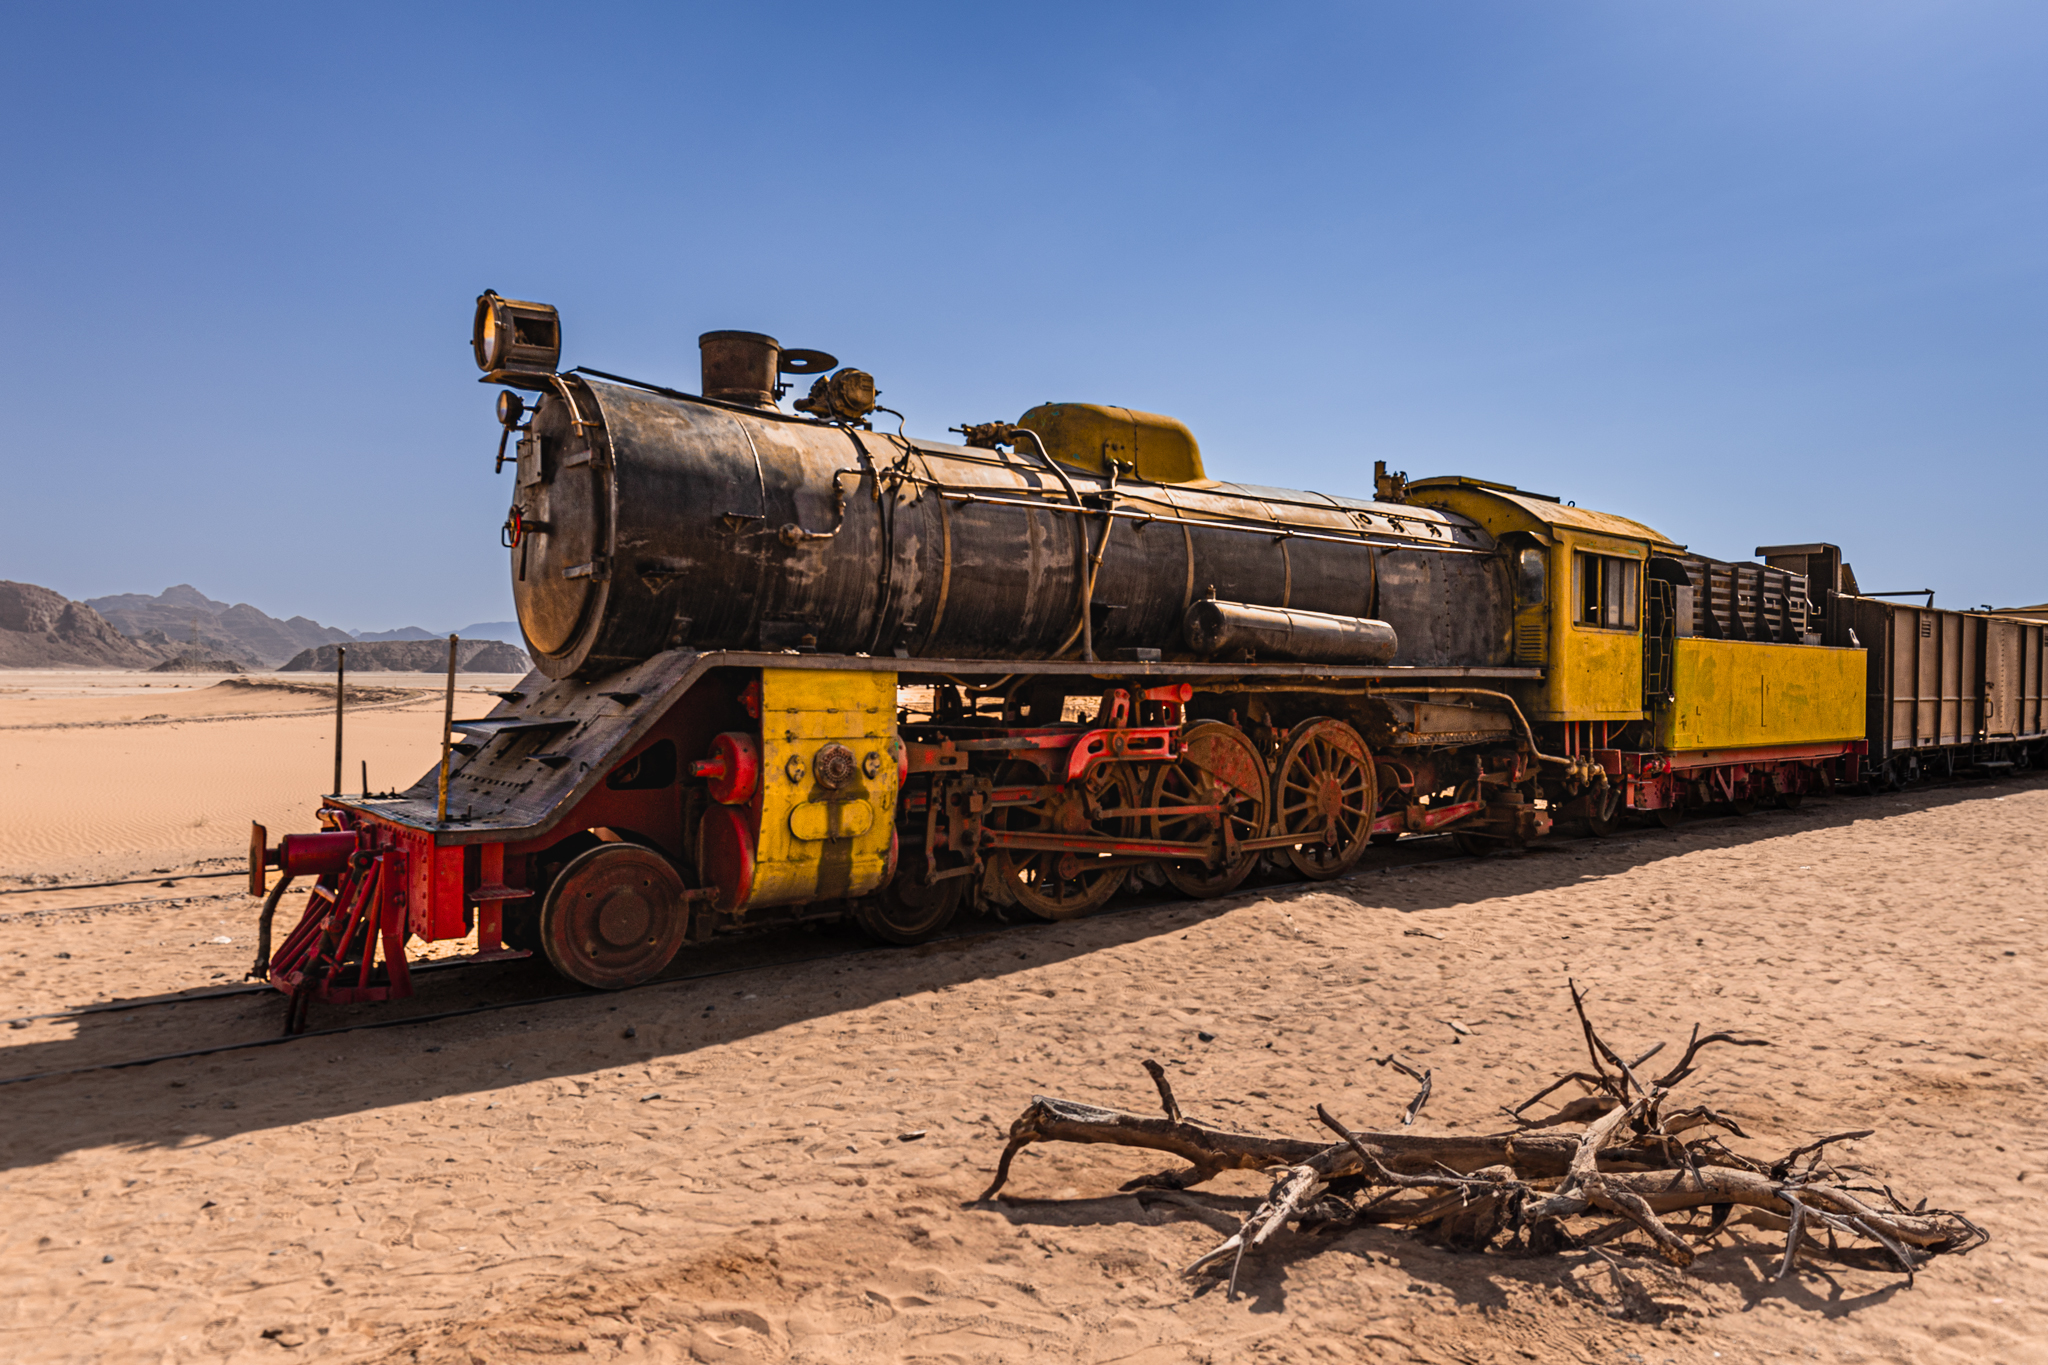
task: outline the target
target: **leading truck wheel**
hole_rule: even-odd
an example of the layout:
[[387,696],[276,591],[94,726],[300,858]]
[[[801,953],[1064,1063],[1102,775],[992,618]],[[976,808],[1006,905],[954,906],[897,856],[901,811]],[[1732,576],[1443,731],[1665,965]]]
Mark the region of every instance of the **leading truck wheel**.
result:
[[656,851],[634,844],[608,843],[578,854],[556,876],[540,912],[540,939],[546,957],[560,974],[583,985],[604,989],[619,989],[647,982],[667,966],[677,953],[687,930],[683,882],[667,859]]

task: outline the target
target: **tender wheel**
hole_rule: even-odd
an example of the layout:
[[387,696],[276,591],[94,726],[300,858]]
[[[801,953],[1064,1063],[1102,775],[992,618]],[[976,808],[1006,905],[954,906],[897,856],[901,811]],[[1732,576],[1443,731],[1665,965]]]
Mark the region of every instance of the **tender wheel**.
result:
[[945,930],[957,911],[965,878],[956,876],[931,883],[916,880],[907,868],[877,891],[854,902],[853,920],[870,935],[885,942],[900,945],[913,945],[927,941]]
[[1338,720],[1319,718],[1301,723],[1289,735],[1272,775],[1274,834],[1305,836],[1307,843],[1284,850],[1297,871],[1312,879],[1331,879],[1352,868],[1367,849],[1377,798],[1375,769],[1363,740],[1353,728]]
[[[999,849],[994,859],[997,875],[1020,905],[1041,918],[1057,921],[1083,916],[1099,908],[1122,886],[1129,872],[1128,864],[1104,866],[1110,860],[1092,852],[1038,851]],[[1085,787],[1061,787],[1046,801],[999,811],[1001,829],[1020,832],[1111,837],[1134,833],[1132,819],[1113,815],[1116,808],[1137,806],[1134,781],[1121,764],[1098,764],[1084,780]],[[1043,785],[1045,775],[1035,768],[1024,767],[1004,781],[1018,785]],[[1092,795],[1104,818],[1091,821],[1087,799]]]
[[[1190,727],[1182,737],[1180,760],[1161,766],[1153,779],[1149,804],[1156,808],[1219,806],[1239,841],[1261,837],[1268,827],[1268,779],[1265,765],[1251,740],[1231,725],[1207,720]],[[1227,894],[1247,878],[1260,860],[1256,853],[1244,853],[1232,861],[1209,864],[1170,861],[1160,868],[1167,882],[1187,896],[1198,899]],[[1188,814],[1170,813],[1151,816],[1153,837],[1163,840],[1192,843],[1213,837],[1218,828],[1218,815],[1198,810]]]
[[648,981],[672,962],[688,928],[681,879],[665,856],[637,844],[607,843],[578,855],[565,866],[550,887],[540,913],[540,940],[547,959],[561,975],[585,985],[603,989],[620,989]]
[[1684,808],[1680,806],[1667,806],[1657,809],[1654,813],[1654,817],[1659,825],[1666,829],[1676,829],[1684,820]]

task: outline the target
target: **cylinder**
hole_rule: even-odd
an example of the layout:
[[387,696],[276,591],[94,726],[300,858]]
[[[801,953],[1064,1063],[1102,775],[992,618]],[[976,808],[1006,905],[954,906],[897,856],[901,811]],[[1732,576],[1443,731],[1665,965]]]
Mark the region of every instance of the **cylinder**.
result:
[[1113,660],[1125,649],[1158,649],[1166,659],[1200,660],[1184,641],[1186,611],[1200,599],[1382,622],[1394,632],[1396,665],[1498,665],[1508,662],[1512,599],[1507,562],[1482,526],[1436,509],[1210,481],[1189,485],[1052,467],[1028,440],[1015,452],[969,448],[693,401],[576,375],[564,378],[575,415],[559,393],[544,395],[520,454],[518,501],[528,531],[510,553],[515,602],[528,646],[547,677],[594,677],[670,649],[795,650],[908,658],[1079,659],[1085,597],[1098,658]]
[[703,333],[700,338],[703,396],[724,401],[771,409],[775,407],[781,349],[777,341],[767,335],[743,331],[725,330]]
[[1206,599],[1191,604],[1183,618],[1183,638],[1194,653],[1205,656],[1230,655],[1246,652],[1259,659],[1356,664],[1385,664],[1398,653],[1398,636],[1386,621]]

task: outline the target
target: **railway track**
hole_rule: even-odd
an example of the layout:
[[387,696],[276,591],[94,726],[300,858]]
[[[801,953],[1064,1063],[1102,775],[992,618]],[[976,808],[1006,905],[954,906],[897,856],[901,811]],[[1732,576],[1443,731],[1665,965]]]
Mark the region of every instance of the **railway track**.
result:
[[[576,989],[405,1016],[377,1018],[293,1034],[282,1034],[203,1047],[0,1077],[0,1087],[46,1079],[124,1069],[269,1047],[363,1031],[429,1024],[465,1017],[601,997],[614,998],[754,972],[777,970],[814,963],[905,952],[901,946],[864,943],[860,946],[800,956],[783,956],[664,977],[622,990]],[[1463,859],[1448,836],[1433,835],[1404,840],[1397,861],[1384,861],[1325,882],[1298,876],[1280,876],[1207,901],[1191,902],[1171,888],[1148,888],[1088,917],[1098,919],[1150,910],[1166,904],[1220,906],[1306,887],[1339,886],[1391,867]],[[197,991],[170,999],[159,997],[111,1001],[21,1017],[9,1022],[17,1026],[276,994],[269,983],[251,982]],[[1034,919],[991,923],[985,920],[939,935],[919,947],[1004,933],[1064,928],[1064,923]],[[413,963],[412,973],[440,975],[506,966],[505,962],[458,961]],[[735,948],[768,942],[776,931],[764,928],[758,934],[724,941]]]
[[[43,1079],[121,1069],[269,1047],[363,1031],[413,1026],[508,1010],[550,1005],[575,1000],[656,991],[712,979],[821,962],[903,952],[901,946],[866,944],[802,956],[782,956],[660,978],[625,990],[576,989],[419,1014],[376,1018],[322,1029],[243,1040],[212,1046],[0,1077],[0,1087]],[[1394,867],[1468,859],[1447,833],[1405,837],[1399,845],[1381,850],[1373,864],[1326,882],[1294,875],[1280,875],[1203,903],[1218,906],[1307,887],[1339,886]],[[276,989],[263,981],[200,990],[168,999],[162,997],[109,1001],[11,1019],[15,1026],[274,994]],[[1031,919],[990,924],[984,920],[938,936],[927,943],[945,943],[1000,933],[1059,928],[1061,923]],[[1088,917],[1103,918],[1189,902],[1171,888],[1148,888]],[[464,960],[413,963],[412,973],[436,976],[508,965]],[[738,948],[770,942],[776,930],[766,927],[755,934],[722,940],[720,945]],[[1708,817],[1687,823],[1693,828],[1744,817]],[[1845,788],[1844,795],[1871,795]],[[1959,785],[1954,778],[1937,785]]]

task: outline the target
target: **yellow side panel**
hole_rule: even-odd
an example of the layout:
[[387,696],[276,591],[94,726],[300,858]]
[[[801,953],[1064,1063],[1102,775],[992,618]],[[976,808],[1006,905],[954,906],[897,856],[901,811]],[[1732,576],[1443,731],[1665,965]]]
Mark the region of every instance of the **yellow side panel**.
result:
[[[1637,631],[1590,629],[1561,621],[1554,639],[1547,681],[1548,705],[1543,709],[1546,719],[1570,721],[1636,719],[1642,715],[1642,635]],[[1557,618],[1566,615],[1563,603],[1553,607]]]
[[[762,755],[760,832],[754,883],[746,908],[862,895],[880,885],[887,875],[898,779],[894,672],[762,669]],[[834,788],[818,780],[818,754],[834,743],[847,747],[853,758],[852,777]]]
[[1687,638],[1674,640],[1672,704],[1659,713],[1658,746],[1669,751],[1771,746],[1859,739],[1865,737],[1866,665],[1864,650]]

